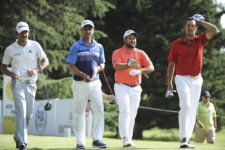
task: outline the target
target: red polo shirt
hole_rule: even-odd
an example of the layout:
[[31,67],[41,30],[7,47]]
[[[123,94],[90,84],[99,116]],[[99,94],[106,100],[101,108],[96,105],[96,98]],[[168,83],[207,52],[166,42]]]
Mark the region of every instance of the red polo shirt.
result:
[[204,46],[208,43],[208,40],[205,33],[203,33],[199,35],[196,35],[191,45],[185,42],[183,38],[178,39],[173,42],[172,43],[169,54],[168,59],[169,61],[174,62],[175,62],[176,70],[176,75],[188,75],[195,76],[201,73],[202,69],[203,51]]
[[[129,49],[125,46],[122,47],[114,51],[112,56],[112,60],[113,66],[120,63],[127,63],[128,59],[131,58],[135,59],[137,62],[141,67],[145,67],[149,65],[150,65],[150,59],[144,51],[136,48],[135,50],[131,50]],[[130,76],[129,73],[130,69],[131,70],[136,68],[129,68],[124,70],[118,71],[115,72],[115,81],[119,83],[124,83],[130,85],[139,85],[141,82],[141,75],[134,76]]]

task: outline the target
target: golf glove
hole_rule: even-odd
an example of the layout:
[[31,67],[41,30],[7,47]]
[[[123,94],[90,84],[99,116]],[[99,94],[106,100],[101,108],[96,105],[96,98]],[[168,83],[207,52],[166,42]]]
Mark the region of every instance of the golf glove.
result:
[[191,17],[194,19],[198,21],[203,20],[205,20],[203,16],[199,14],[195,14]]
[[141,71],[139,70],[134,69],[130,71],[129,74],[131,76],[135,76],[141,74]]
[[135,66],[137,62],[135,61],[137,60],[131,58],[127,60],[129,61],[127,62],[129,67],[131,67]]
[[167,97],[168,99],[173,97],[174,95],[172,91],[167,91],[165,95],[166,99]]
[[94,79],[96,75],[98,72],[98,67],[94,67],[93,70],[92,76],[91,79]]

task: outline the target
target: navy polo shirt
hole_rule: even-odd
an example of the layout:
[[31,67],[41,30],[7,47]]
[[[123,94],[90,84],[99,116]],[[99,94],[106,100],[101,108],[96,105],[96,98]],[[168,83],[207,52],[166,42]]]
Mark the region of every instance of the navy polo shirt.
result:
[[[92,39],[92,43],[91,45],[85,44],[82,38],[79,38],[81,39],[71,46],[69,53],[66,60],[66,63],[71,64],[73,64],[80,70],[91,77],[93,73],[93,68],[98,66],[100,64],[105,63],[105,59],[104,50],[103,46],[99,43]],[[79,76],[74,74],[73,76],[74,80],[79,81],[83,80],[84,79]],[[99,79],[99,74],[98,72],[94,79]]]

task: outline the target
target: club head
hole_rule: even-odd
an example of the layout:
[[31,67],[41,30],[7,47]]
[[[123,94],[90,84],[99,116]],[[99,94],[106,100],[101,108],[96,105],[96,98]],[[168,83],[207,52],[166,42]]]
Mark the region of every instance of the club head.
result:
[[51,110],[52,108],[52,104],[49,102],[47,102],[44,107],[44,110],[47,111]]

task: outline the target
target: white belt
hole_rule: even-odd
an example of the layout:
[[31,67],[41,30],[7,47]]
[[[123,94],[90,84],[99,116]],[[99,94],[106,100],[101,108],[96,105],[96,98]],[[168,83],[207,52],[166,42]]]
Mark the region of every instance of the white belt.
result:
[[36,80],[23,79],[19,79],[17,80],[23,83],[30,84],[36,83]]
[[202,75],[200,74],[199,74],[195,76],[187,75],[185,76],[192,79],[196,79],[200,77]]

